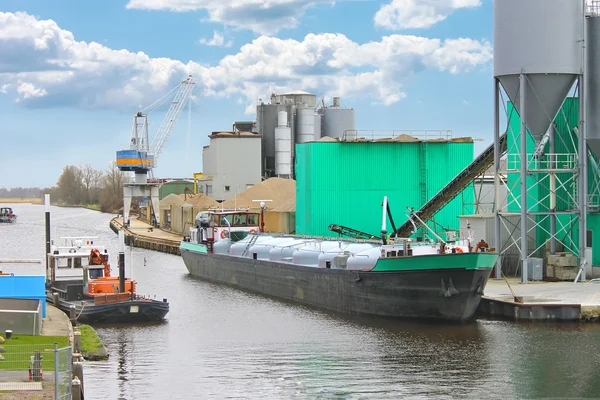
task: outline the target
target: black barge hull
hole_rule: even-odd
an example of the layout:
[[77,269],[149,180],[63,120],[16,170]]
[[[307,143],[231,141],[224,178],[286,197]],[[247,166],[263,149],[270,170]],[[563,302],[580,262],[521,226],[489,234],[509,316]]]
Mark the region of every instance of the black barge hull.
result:
[[216,254],[204,254],[181,248],[181,255],[190,274],[204,280],[230,285],[263,294],[342,313],[371,315],[387,317],[401,317],[464,321],[472,318],[480,302],[491,268],[469,270],[461,269],[444,269],[376,272],[310,267]]

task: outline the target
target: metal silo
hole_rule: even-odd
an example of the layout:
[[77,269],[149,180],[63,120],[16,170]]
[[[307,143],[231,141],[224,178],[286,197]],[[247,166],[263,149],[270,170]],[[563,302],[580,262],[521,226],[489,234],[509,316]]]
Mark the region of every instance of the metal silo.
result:
[[292,137],[291,128],[289,127],[287,122],[288,118],[288,114],[285,110],[278,113],[278,126],[274,129],[275,143],[275,174],[280,177],[289,178],[291,175],[292,153],[291,154],[292,146]]
[[[586,185],[581,171],[587,171],[586,157],[577,157],[585,153],[584,141],[585,123],[580,126],[583,134],[579,135],[579,154],[572,154],[567,163],[554,152],[555,135],[553,122],[567,95],[577,80],[580,100],[584,104],[583,93],[584,0],[495,0],[494,5],[494,37],[495,125],[494,132],[496,205],[495,210],[496,222],[495,247],[501,255],[515,244],[519,247],[523,283],[528,280],[529,258],[537,249],[528,248],[528,237],[536,232],[544,218],[549,217],[551,224],[551,251],[555,250],[555,243],[560,240],[556,233],[556,187],[579,179],[575,196],[577,204],[571,209],[560,211],[565,215],[577,216],[580,226],[580,264],[584,266],[585,226],[586,213],[585,209]],[[500,166],[501,150],[500,127],[500,109],[512,109],[500,105],[500,84],[517,112],[506,115],[508,120],[520,118],[520,132],[509,130],[506,134],[508,183],[506,184],[512,210],[507,206],[501,206],[500,191]],[[516,243],[510,243],[507,248],[502,248],[500,229],[504,216],[515,212],[515,206],[521,216],[521,231],[520,246]],[[536,197],[531,189],[539,186],[546,186],[549,199]],[[496,268],[496,278],[501,279],[500,267],[502,262],[500,256]],[[530,133],[533,139],[535,148],[528,147]],[[528,221],[535,221],[536,228],[528,227]],[[566,173],[571,178],[564,178]],[[560,179],[567,180],[561,184]]]
[[301,143],[313,141],[315,138],[315,113],[313,108],[301,107],[303,108],[297,108],[297,120],[296,133],[295,137],[296,139],[296,143]]
[[355,110],[350,108],[343,108],[339,106],[339,98],[335,97],[334,106],[321,108],[323,115],[322,125],[323,129],[323,135],[335,138],[339,138],[352,139],[356,138],[355,115]]
[[[288,112],[288,115],[293,115],[294,106],[290,104],[284,104],[274,103],[272,104],[259,104],[257,107],[257,131],[262,135],[263,145],[262,149],[263,159],[262,167],[263,169],[263,175],[269,177],[275,173],[275,129],[278,123],[278,113],[282,111]],[[293,118],[290,125],[293,134],[294,130]]]
[[585,119],[586,123],[587,143],[591,151],[598,157],[600,157],[600,115],[598,111],[600,108],[600,7],[596,6],[590,6],[587,17],[585,21],[586,25],[586,36],[587,34],[585,59],[586,61],[585,69],[586,99],[586,112]]
[[498,78],[517,110],[521,113],[519,82],[520,73],[526,75],[527,86],[526,113],[525,121],[532,134],[537,138],[546,132],[576,79],[582,72],[583,7],[581,1],[573,0],[503,0],[494,2],[494,76]]
[[319,140],[321,137],[321,123],[322,115],[318,113],[314,113],[314,121],[315,119],[314,126],[314,140]]

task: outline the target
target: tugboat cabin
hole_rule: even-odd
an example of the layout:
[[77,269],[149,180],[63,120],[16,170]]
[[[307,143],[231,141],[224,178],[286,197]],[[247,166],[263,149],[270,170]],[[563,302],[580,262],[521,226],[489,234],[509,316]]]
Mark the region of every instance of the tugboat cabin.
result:
[[250,233],[258,233],[260,230],[260,213],[248,211],[250,209],[234,209],[232,210],[225,209],[217,211],[213,211],[199,212],[196,217],[196,228],[190,229],[190,241],[195,243],[206,242],[213,242],[226,239],[231,239],[235,241],[243,239]]

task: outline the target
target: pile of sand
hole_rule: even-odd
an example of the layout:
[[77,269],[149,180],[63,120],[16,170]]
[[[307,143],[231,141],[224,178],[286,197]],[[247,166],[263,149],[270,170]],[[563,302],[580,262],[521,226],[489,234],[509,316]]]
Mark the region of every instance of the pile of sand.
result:
[[450,140],[451,142],[464,143],[473,143],[473,139],[470,137],[462,137],[458,138],[454,138]]
[[189,194],[187,197],[186,204],[203,209],[208,209],[212,207],[220,206],[220,203],[208,196],[202,193],[198,193],[191,198]]
[[405,134],[402,134],[394,138],[394,141],[399,142],[420,142],[420,140],[419,139],[409,135]]
[[178,195],[174,194],[170,194],[166,196],[161,200],[160,199],[159,205],[161,210],[169,210],[171,205],[182,205],[184,202],[183,198]]
[[252,200],[273,200],[265,202],[268,211],[285,212],[294,212],[296,207],[296,182],[291,179],[286,179],[275,177],[261,182],[240,193],[236,196],[227,200],[217,207],[220,208],[248,208],[256,210],[260,208],[260,203]]

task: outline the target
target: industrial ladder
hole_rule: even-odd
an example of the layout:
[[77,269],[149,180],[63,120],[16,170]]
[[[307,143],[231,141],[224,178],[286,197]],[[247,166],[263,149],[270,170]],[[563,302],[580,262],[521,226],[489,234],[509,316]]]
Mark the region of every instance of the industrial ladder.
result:
[[245,257],[248,253],[249,249],[255,244],[258,238],[258,234],[256,234],[252,236],[248,242],[244,250],[241,255],[243,257]]
[[[494,162],[494,143],[487,148],[470,164],[464,169],[451,181],[444,187],[433,197],[422,206],[415,214],[424,221],[430,220],[436,213],[459,194],[478,176],[485,172]],[[395,231],[397,237],[407,237],[411,235],[413,228],[410,218]],[[507,149],[506,132],[500,138],[500,155],[504,154]]]

